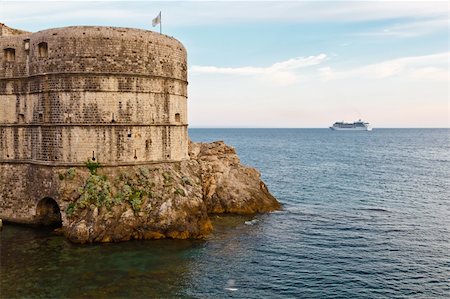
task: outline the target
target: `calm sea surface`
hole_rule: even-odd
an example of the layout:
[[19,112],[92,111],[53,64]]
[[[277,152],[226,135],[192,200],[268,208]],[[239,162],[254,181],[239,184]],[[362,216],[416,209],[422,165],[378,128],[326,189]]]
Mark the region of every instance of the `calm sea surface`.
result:
[[[243,163],[258,168],[272,193],[281,201],[284,207],[281,212],[245,217],[214,217],[215,231],[204,241],[176,240],[138,241],[115,244],[81,246],[72,244],[48,231],[19,226],[6,225],[1,233],[0,298],[28,297],[105,297],[114,297],[253,298],[450,298],[450,129],[376,129],[372,132],[335,132],[323,129],[190,129],[190,138],[195,141],[222,140],[235,147]],[[246,225],[245,221],[257,219],[254,225]]]

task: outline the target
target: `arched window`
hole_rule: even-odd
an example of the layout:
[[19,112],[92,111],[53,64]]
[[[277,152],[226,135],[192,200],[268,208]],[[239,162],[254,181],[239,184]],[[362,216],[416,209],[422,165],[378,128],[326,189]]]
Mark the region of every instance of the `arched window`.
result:
[[44,58],[48,57],[48,44],[46,42],[42,42],[38,44],[38,50],[39,58]]
[[15,61],[15,49],[13,48],[7,48],[5,49],[4,50],[4,57],[5,61],[10,62],[11,62]]
[[176,113],[175,116],[175,122],[181,122],[181,120],[180,113]]

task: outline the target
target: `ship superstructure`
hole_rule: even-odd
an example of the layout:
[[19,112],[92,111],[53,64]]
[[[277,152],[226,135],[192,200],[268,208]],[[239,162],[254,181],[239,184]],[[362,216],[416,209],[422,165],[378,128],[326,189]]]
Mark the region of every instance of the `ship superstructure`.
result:
[[365,122],[361,120],[359,120],[357,121],[352,123],[340,122],[335,122],[330,128],[330,129],[335,130],[348,130],[353,131],[351,130],[366,131],[370,131],[373,129],[372,128],[368,122]]

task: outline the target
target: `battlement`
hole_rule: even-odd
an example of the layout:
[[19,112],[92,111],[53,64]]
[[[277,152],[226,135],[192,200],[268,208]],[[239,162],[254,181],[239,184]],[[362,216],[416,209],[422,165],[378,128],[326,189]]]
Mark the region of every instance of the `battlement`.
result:
[[186,50],[180,42],[173,38],[150,31],[126,28],[81,26],[58,28],[32,33],[10,28],[0,23],[0,135],[0,163],[21,163],[55,165],[80,165],[90,158],[106,165],[131,165],[151,162],[178,161],[188,159],[187,115],[187,71]]

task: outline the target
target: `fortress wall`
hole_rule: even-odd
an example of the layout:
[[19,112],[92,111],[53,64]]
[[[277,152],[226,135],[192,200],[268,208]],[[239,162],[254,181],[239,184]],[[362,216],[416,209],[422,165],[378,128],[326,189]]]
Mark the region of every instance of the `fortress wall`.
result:
[[188,159],[187,105],[187,72],[186,51],[181,43],[173,38],[145,30],[107,27],[71,27],[52,29],[30,34],[0,25],[0,219],[24,223],[38,223],[37,206],[44,198],[53,198],[60,208],[64,227],[66,220],[65,212],[68,203],[60,200],[59,187],[62,181],[58,177],[59,171],[66,171],[69,166],[84,166],[86,160],[94,158],[103,165],[114,168],[120,165],[131,165],[178,161]]
[[66,218],[65,211],[69,203],[59,200],[58,187],[59,182],[57,170],[53,167],[24,164],[0,164],[0,193],[1,197],[0,204],[0,218],[4,220],[19,223],[36,223],[37,219],[37,208],[38,202],[44,198],[49,197],[53,198],[57,203],[61,211],[62,220],[64,225]]
[[15,161],[44,163],[49,162],[55,164],[71,164],[76,165],[83,164],[89,159],[93,158],[105,165],[145,163],[150,161],[176,161],[188,159],[187,146],[187,127],[181,126],[121,126],[113,125],[111,126],[50,126],[16,127],[0,128],[0,162]]
[[187,149],[189,144],[188,134],[188,130],[187,126],[183,126],[185,127],[167,127],[170,131],[170,142],[171,146],[170,151],[171,149],[170,156],[172,160],[173,158],[174,157],[183,157],[183,160],[189,158]]
[[[27,52],[25,49],[25,42],[29,37],[26,35],[20,35],[16,36],[2,36],[0,39],[0,78],[15,77],[22,77],[27,75],[28,68],[27,67]],[[15,57],[14,61],[7,61],[5,53],[7,52],[4,50],[9,48],[14,49]]]
[[[42,121],[56,123],[111,123],[114,115],[114,122],[121,122],[149,124],[158,124],[170,122],[175,124],[175,114],[184,115],[184,120],[178,123],[186,124],[187,99],[185,95],[176,93],[153,92],[150,86],[147,90],[138,91],[136,87],[125,90],[118,88],[117,78],[103,79],[104,82],[112,81],[116,88],[111,88],[107,90],[98,90],[62,88],[63,83],[45,92],[39,90],[39,84],[31,80],[27,86],[29,89],[24,88],[14,80],[0,86],[0,104],[4,107],[0,113],[0,123],[34,123]],[[182,88],[178,81],[170,86]],[[161,87],[162,83],[153,82],[153,85]],[[166,110],[166,101],[170,103]],[[41,121],[39,113],[43,114]]]
[[[28,160],[34,163],[71,164],[83,163],[93,156],[112,165],[119,164],[180,160],[188,158],[187,111],[186,52],[182,44],[172,38],[144,30],[106,27],[66,27],[25,35],[0,38],[0,52],[5,47],[14,47],[16,52],[14,62],[7,62],[2,56],[0,72],[0,130],[0,161],[18,162]],[[41,43],[46,43],[44,54],[40,48]],[[24,46],[29,37],[29,46]]]
[[115,74],[106,73],[102,74],[86,73],[60,73],[58,74],[43,74],[32,76],[25,78],[0,78],[0,94],[35,93],[46,91],[77,91],[81,92],[88,91],[93,91],[114,92],[112,91],[125,92],[160,93],[187,96],[187,82],[182,80],[171,78],[164,78],[137,74],[133,75]]
[[[85,72],[120,73],[124,73],[159,76],[187,80],[186,52],[182,44],[176,40],[156,33],[143,30],[122,28],[102,27],[68,27],[45,30],[32,34],[30,40],[30,75],[45,73],[66,72]],[[48,55],[44,60],[39,54],[39,45],[42,41],[48,43]]]
[[[39,123],[68,124],[87,124],[98,125],[115,123],[120,124],[151,125],[168,124],[187,125],[186,112],[187,101],[185,97],[173,95],[162,95],[150,93],[115,92],[108,93],[94,92],[49,92],[33,94],[5,95],[1,96],[0,103],[3,108],[0,112],[0,124],[35,124]],[[184,117],[178,122],[174,121],[176,112]]]
[[46,197],[54,198],[60,208],[64,227],[67,202],[61,202],[59,193],[61,181],[57,175],[71,166],[84,166],[86,160],[94,158],[103,165],[115,168],[120,165],[131,165],[178,161],[188,159],[187,104],[187,69],[186,52],[182,44],[173,38],[145,30],[107,27],[70,27],[53,29],[32,33],[11,29],[0,24],[0,112],[0,219],[24,223],[38,223],[37,206]]
[[0,123],[14,123],[17,121],[17,117],[16,104],[17,96],[15,95],[1,95],[0,100]]

